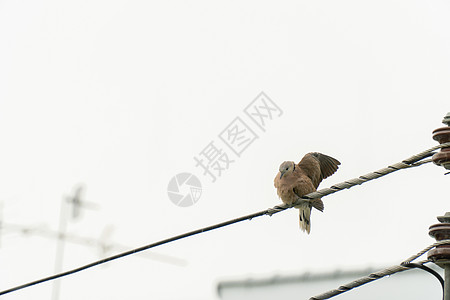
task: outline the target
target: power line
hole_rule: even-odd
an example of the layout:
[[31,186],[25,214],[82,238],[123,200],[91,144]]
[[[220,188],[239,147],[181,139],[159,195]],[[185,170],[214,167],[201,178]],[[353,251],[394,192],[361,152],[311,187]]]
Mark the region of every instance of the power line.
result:
[[25,288],[48,281],[49,281],[79,272],[92,267],[120,258],[130,255],[152,248],[198,234],[216,229],[222,227],[236,223],[246,220],[250,220],[257,217],[267,214],[267,210],[252,214],[235,219],[227,221],[210,226],[199,229],[182,234],[169,238],[144,246],[120,253],[88,264],[65,272],[60,273],[47,277],[34,281],[5,290],[0,292],[0,295],[2,295]]
[[425,248],[421,251],[414,255],[413,255],[401,263],[404,264],[402,265],[410,263],[421,256],[426,253],[430,250],[438,246],[450,244],[450,240],[442,240],[432,244]]
[[379,279],[388,276],[404,271],[414,268],[420,268],[425,270],[429,272],[439,279],[439,281],[443,287],[443,281],[441,276],[433,270],[429,271],[430,269],[423,264],[430,262],[430,260],[426,260],[415,263],[411,262],[431,249],[444,244],[450,244],[450,240],[444,240],[435,243],[429,246],[417,254],[409,258],[403,262],[399,265],[395,265],[376,272],[372,273],[368,275],[357,279],[349,283],[342,285],[335,289],[331,290],[310,298],[310,300],[325,300],[346,292],[355,288]]
[[178,240],[213,230],[233,224],[265,215],[272,216],[272,215],[293,207],[304,201],[309,201],[313,199],[320,198],[331,194],[378,178],[399,170],[419,166],[431,162],[431,160],[422,160],[434,154],[433,151],[445,147],[450,147],[450,142],[438,145],[406,159],[401,162],[397,163],[371,173],[352,179],[343,182],[332,186],[309,194],[299,199],[292,205],[283,204],[258,212],[227,221],[185,233],[137,248],[114,255],[85,265],[71,270],[60,273],[37,280],[8,289],[0,292],[0,296],[6,294],[35,285],[45,282],[53,280],[79,272],[95,266],[127,256],[152,248]]
[[[353,281],[346,284],[342,285],[337,288],[320,294],[312,297],[308,300],[323,300],[328,299],[351,290],[355,288],[371,282],[390,275],[411,269],[413,267],[409,267],[401,265],[395,265],[384,269],[370,274],[366,276],[359,278]],[[428,260],[423,261],[417,263],[422,264],[429,262]]]
[[424,264],[414,263],[409,263],[405,264],[401,264],[404,266],[414,268],[418,268],[423,270],[431,274],[437,278],[440,283],[444,294],[445,284],[444,280],[440,274],[434,270],[429,267],[425,266]]

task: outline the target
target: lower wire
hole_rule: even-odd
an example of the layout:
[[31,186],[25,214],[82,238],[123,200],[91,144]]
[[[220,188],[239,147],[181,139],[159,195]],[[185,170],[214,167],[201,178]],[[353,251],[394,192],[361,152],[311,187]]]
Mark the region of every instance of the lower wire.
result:
[[402,264],[402,266],[413,268],[418,268],[423,270],[431,274],[436,277],[439,281],[441,285],[443,294],[443,298],[442,299],[444,300],[444,280],[439,273],[429,267],[422,264],[414,263],[405,263],[407,264]]

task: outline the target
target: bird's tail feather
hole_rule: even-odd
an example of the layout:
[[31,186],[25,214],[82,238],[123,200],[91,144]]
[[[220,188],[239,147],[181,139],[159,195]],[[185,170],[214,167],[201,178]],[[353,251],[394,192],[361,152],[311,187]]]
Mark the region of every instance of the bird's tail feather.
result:
[[312,206],[320,211],[324,211],[324,205],[322,200],[320,199],[314,199],[309,202],[304,202],[297,206],[295,207],[299,209],[299,224],[302,231],[306,231],[309,235],[310,232],[311,224],[310,216],[311,218],[311,212]]
[[295,207],[299,209],[299,222],[300,228],[302,231],[306,231],[309,235],[310,231],[310,227],[311,225],[310,223],[311,207],[308,202],[305,202]]

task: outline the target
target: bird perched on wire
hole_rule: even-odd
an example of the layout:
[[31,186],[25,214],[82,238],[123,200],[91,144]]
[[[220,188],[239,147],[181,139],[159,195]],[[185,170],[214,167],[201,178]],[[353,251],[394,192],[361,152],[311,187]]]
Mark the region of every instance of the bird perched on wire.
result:
[[[305,155],[297,165],[291,161],[286,161],[281,164],[277,175],[274,180],[274,185],[277,190],[277,194],[285,204],[292,205],[300,198],[312,192],[316,191],[321,181],[335,173],[341,162],[329,156],[317,152],[313,152]],[[304,200],[294,208],[299,208],[299,221],[301,229],[309,234],[311,225],[310,218],[312,206],[313,207],[323,212],[324,206],[321,199]]]

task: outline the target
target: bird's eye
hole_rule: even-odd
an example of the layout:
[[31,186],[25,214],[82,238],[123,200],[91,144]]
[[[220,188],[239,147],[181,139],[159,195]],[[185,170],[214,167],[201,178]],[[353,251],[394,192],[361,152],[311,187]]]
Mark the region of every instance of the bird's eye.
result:
[[287,170],[288,170],[288,168],[284,169]]

